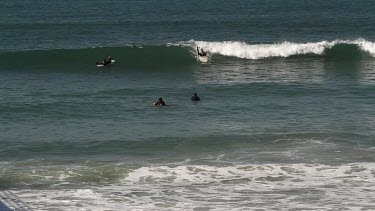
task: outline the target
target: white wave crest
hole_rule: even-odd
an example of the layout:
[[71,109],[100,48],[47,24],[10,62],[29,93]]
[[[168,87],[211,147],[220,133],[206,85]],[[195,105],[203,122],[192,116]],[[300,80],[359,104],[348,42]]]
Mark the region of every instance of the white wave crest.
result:
[[358,39],[354,41],[353,40],[352,44],[356,44],[357,45],[363,50],[369,53],[374,57],[375,57],[375,43],[368,41],[367,41],[363,39]]
[[299,43],[287,42],[271,44],[250,44],[243,42],[232,41],[216,42],[194,41],[190,41],[194,46],[198,46],[203,49],[204,49],[212,54],[219,54],[225,56],[230,56],[245,59],[259,59],[273,57],[288,57],[294,55],[313,54],[318,55],[322,55],[326,49],[329,49],[338,44],[352,44],[357,45],[360,49],[369,53],[375,57],[375,43],[368,41],[364,39],[360,38],[355,40],[345,40],[325,41],[317,42]]
[[[374,210],[375,172],[375,167],[373,163],[349,163],[340,165],[314,164],[301,163],[297,164],[271,164],[247,164],[223,166],[201,165],[179,165],[145,166],[133,169],[130,173],[125,173],[123,179],[114,183],[84,183],[66,188],[24,188],[12,190],[13,198],[8,194],[2,194],[8,199],[15,198],[36,210],[90,210],[94,211],[113,210],[246,210],[250,207],[268,210],[289,210],[298,208],[302,210],[330,210],[334,209],[341,210],[356,210],[369,209]],[[0,201],[2,195],[0,190]]]
[[[348,177],[354,177],[362,181],[375,181],[373,173],[375,169],[374,166],[367,163],[353,163],[348,165],[338,166],[318,165],[300,164],[278,165],[274,164],[264,165],[243,165],[220,167],[201,165],[194,165],[170,167],[166,166],[148,167],[142,167],[133,171],[125,178],[123,182],[132,182],[133,184],[142,183],[154,184],[157,183],[167,183],[171,185],[192,184],[204,184],[216,182],[224,182],[234,180],[248,179],[247,182],[254,181],[266,181],[275,183],[282,181],[284,186],[288,184],[295,185],[287,182],[296,180],[308,182],[324,184],[328,178],[335,180],[341,180]],[[362,169],[359,171],[356,169]]]

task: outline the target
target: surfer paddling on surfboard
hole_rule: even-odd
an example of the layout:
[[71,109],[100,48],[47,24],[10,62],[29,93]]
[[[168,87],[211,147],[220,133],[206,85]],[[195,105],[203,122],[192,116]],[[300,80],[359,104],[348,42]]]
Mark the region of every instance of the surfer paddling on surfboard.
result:
[[108,56],[107,58],[99,62],[96,62],[97,66],[105,66],[105,65],[113,63],[115,60],[113,60],[111,56]]
[[166,105],[162,98],[160,97],[158,101],[158,102],[153,103],[154,106],[166,106]]

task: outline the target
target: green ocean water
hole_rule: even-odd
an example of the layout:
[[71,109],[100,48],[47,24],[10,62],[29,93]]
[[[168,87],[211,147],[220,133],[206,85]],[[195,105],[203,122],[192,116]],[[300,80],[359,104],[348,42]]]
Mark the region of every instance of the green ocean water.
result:
[[[374,209],[375,145],[374,97],[375,85],[374,4],[370,1],[230,1],[173,1],[98,1],[28,2],[18,1],[4,2],[0,9],[0,142],[0,201],[10,208],[23,206],[30,210],[295,210]],[[196,57],[196,46],[208,51],[209,63],[200,63]],[[94,64],[109,55],[117,61],[113,64],[99,68]],[[161,96],[168,106],[158,107],[151,105]],[[196,91],[202,100],[194,103],[189,99]]]

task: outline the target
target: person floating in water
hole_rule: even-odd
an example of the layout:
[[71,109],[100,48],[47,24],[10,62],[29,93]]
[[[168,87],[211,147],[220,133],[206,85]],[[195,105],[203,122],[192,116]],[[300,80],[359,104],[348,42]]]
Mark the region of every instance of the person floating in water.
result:
[[197,95],[197,93],[194,93],[194,94],[191,98],[192,101],[200,101],[200,99]]
[[99,64],[106,65],[111,63],[112,62],[112,58],[113,57],[109,56],[108,57],[100,62],[97,62],[97,64]]
[[160,97],[157,103],[156,101],[154,104],[156,106],[166,106],[166,105],[162,98]]
[[203,57],[207,55],[206,52],[202,51],[204,50],[202,48],[200,53],[198,48],[197,46],[197,52],[200,57]]

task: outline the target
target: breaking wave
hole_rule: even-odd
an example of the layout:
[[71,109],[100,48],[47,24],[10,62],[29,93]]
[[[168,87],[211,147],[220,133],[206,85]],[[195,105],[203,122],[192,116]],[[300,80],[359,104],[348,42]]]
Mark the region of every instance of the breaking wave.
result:
[[89,69],[96,68],[95,62],[100,61],[110,54],[116,61],[112,68],[120,68],[125,69],[129,68],[136,69],[140,68],[149,69],[157,69],[186,67],[199,64],[196,58],[196,46],[208,51],[211,62],[229,59],[229,57],[237,59],[256,60],[271,58],[304,57],[317,57],[341,60],[356,60],[364,58],[371,58],[375,57],[375,43],[362,39],[354,40],[342,40],[300,43],[289,42],[266,44],[252,44],[235,41],[211,42],[190,40],[192,41],[161,45],[130,46],[77,49],[64,49],[42,50],[7,52],[0,52],[0,61],[2,70],[24,69],[73,70]]
[[361,39],[354,40],[341,40],[304,43],[298,43],[288,42],[269,44],[250,44],[242,42],[235,42],[231,41],[225,42],[215,42],[193,41],[192,42],[201,47],[214,54],[219,54],[219,55],[235,57],[243,59],[260,59],[274,57],[287,57],[299,55],[316,55],[334,57],[340,57],[349,55],[353,56],[364,55],[366,54],[375,57],[375,43]]

